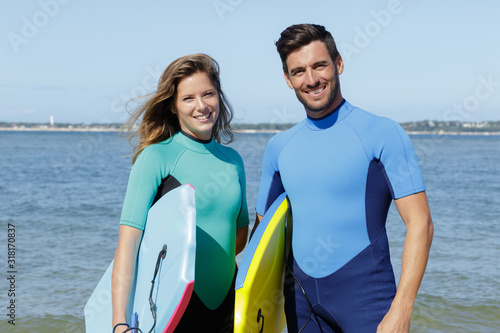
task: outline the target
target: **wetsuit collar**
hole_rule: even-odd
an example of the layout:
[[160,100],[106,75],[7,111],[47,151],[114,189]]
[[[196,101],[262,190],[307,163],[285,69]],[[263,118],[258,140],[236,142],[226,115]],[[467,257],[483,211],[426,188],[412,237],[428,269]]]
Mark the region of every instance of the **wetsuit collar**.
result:
[[187,148],[194,151],[204,153],[202,152],[208,153],[211,148],[215,145],[215,140],[214,142],[213,137],[209,140],[201,140],[181,130],[181,131],[174,135],[174,139],[179,142]]
[[210,143],[212,140],[212,136],[210,139],[206,140],[199,139],[192,135],[182,130],[179,131],[185,136],[189,138],[194,141],[205,144]]
[[349,104],[344,98],[341,103],[333,110],[324,116],[320,118],[312,118],[307,115],[306,123],[309,128],[315,130],[320,130],[332,127],[334,125],[340,121],[346,116],[350,113],[350,109],[348,106]]

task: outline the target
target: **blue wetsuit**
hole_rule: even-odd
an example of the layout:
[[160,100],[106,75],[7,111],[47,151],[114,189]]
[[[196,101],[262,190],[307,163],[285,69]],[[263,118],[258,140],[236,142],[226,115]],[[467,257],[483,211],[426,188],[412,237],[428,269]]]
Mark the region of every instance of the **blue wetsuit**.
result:
[[[389,309],[396,290],[385,227],[386,219],[391,200],[417,193],[425,190],[424,184],[416,155],[408,136],[396,122],[359,109],[344,101],[337,109],[320,119],[306,118],[291,129],[277,135],[270,140],[266,150],[256,209],[258,214],[263,215],[277,196],[285,190],[291,202],[293,217],[292,252],[290,267],[303,286],[317,316],[322,323],[323,332],[375,332],[377,326]],[[307,320],[309,311],[304,295],[293,280],[287,279],[285,284],[286,312],[289,332],[298,331]],[[319,332],[314,317],[302,332]]]

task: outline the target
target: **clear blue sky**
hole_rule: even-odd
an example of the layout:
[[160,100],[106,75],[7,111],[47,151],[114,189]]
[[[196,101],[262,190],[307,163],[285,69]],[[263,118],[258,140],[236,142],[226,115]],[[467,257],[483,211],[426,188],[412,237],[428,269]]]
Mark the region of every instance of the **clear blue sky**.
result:
[[344,58],[345,70],[340,79],[343,95],[353,104],[400,122],[429,119],[471,121],[500,120],[500,2],[493,0],[476,1],[428,0],[299,1],[293,0],[266,1],[262,0],[122,1],[72,0],[26,0],[22,1],[3,1],[0,16],[0,121],[48,122],[50,115],[54,115],[56,122],[120,122],[125,120],[124,104],[127,100],[152,90],[164,68],[174,59],[185,54],[201,52],[212,55],[221,65],[223,87],[235,109],[235,121],[251,123],[264,122],[298,122],[305,116],[304,110],[284,81],[279,58],[274,45],[282,30],[294,23],[316,23],[324,25],[331,31]]

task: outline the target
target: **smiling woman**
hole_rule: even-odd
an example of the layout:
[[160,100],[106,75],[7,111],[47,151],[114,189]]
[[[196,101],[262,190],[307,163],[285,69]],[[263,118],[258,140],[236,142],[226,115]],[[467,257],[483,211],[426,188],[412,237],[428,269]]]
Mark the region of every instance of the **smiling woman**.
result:
[[175,100],[175,108],[172,113],[177,114],[182,131],[201,140],[210,140],[212,136],[212,129],[218,117],[219,111],[219,100],[216,88],[214,86],[206,73],[198,72],[190,76],[181,80],[177,88],[177,92]]
[[127,125],[130,136],[138,136],[139,144],[135,148],[134,163],[130,176],[120,221],[119,240],[114,262],[112,284],[113,321],[114,333],[127,331],[126,314],[137,268],[135,263],[149,210],[157,199],[181,184],[191,184],[195,189],[196,215],[196,255],[194,291],[175,332],[232,332],[234,307],[234,282],[236,271],[235,255],[242,251],[246,243],[249,222],[246,198],[246,183],[243,162],[239,154],[233,149],[220,144],[221,137],[230,142],[233,137],[230,126],[232,111],[221,89],[218,64],[215,60],[204,54],[194,54],[177,59],[169,65],[160,78],[157,90],[131,118]]
[[[182,57],[175,60],[166,68],[160,78],[157,89],[146,101],[131,117],[124,126],[130,138],[139,136],[139,143],[135,148],[134,162],[145,147],[155,143],[161,142],[173,136],[181,130],[186,130],[186,126],[182,127],[180,117],[175,113],[178,108],[186,109],[196,94],[199,109],[201,104],[208,105],[207,100],[213,102],[209,97],[210,93],[217,95],[218,113],[213,118],[211,133],[216,141],[220,143],[222,138],[227,143],[232,141],[233,135],[230,125],[233,115],[232,109],[226,97],[221,88],[218,63],[208,55],[202,54],[195,54]],[[205,94],[202,99],[200,94]]]

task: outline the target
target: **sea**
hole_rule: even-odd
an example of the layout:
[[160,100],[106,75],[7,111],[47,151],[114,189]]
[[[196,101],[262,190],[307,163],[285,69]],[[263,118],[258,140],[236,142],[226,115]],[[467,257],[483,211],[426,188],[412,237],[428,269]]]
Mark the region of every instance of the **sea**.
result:
[[[104,271],[113,258],[117,244],[119,220],[131,165],[132,148],[127,139],[114,132],[0,132],[0,320],[0,332],[64,332],[85,333],[83,308]],[[411,139],[417,152],[427,189],[427,194],[435,227],[434,239],[426,272],[417,297],[411,324],[411,332],[500,332],[500,136],[412,135]],[[249,212],[253,218],[262,160],[266,144],[273,134],[259,133],[237,134],[231,146],[238,150],[245,161]],[[392,204],[387,223],[393,265],[398,278],[406,227]]]

